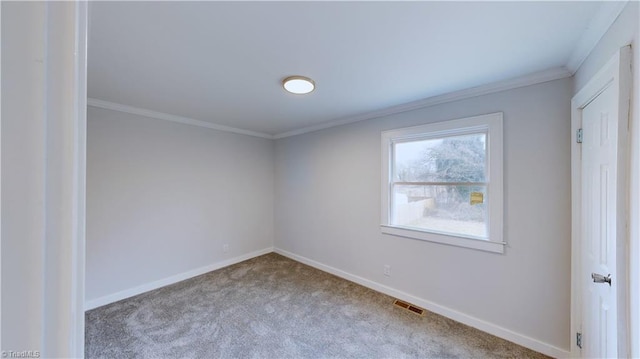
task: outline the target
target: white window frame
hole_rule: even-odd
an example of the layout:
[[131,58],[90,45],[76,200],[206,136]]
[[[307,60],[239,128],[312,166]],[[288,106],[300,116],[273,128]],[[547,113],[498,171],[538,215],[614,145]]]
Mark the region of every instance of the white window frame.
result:
[[[381,231],[385,234],[474,249],[498,253],[504,253],[505,242],[503,242],[503,112],[489,114],[417,126],[397,129],[382,132],[381,137],[382,150],[381,213]],[[482,132],[487,134],[487,173],[488,218],[488,239],[475,238],[468,236],[436,232],[391,224],[390,212],[391,200],[393,159],[392,152],[394,143],[425,139],[434,138]]]

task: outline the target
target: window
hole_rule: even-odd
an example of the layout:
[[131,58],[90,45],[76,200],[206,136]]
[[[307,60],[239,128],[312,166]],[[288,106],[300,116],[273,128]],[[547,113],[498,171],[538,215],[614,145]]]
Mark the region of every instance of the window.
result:
[[502,112],[468,118],[382,132],[382,233],[489,251],[503,253],[504,245],[502,238],[503,195],[502,178]]

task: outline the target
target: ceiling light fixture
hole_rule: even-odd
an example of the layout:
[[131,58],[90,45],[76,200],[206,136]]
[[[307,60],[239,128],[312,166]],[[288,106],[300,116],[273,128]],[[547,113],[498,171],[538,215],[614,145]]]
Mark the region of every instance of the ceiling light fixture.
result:
[[315,82],[309,78],[302,76],[291,76],[286,78],[282,81],[284,89],[289,92],[295,94],[306,94],[312,92],[315,88]]

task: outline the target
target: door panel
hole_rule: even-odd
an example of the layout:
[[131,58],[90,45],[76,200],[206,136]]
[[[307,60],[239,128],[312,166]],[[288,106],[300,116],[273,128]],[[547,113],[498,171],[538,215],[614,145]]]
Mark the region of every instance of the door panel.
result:
[[[583,200],[583,215],[582,228],[584,248],[582,269],[584,301],[583,326],[584,356],[591,358],[617,358],[616,329],[617,310],[616,291],[616,248],[617,138],[617,92],[610,85],[582,110],[583,132],[582,156]],[[595,283],[591,276],[592,272],[604,276],[611,275],[612,283]]]

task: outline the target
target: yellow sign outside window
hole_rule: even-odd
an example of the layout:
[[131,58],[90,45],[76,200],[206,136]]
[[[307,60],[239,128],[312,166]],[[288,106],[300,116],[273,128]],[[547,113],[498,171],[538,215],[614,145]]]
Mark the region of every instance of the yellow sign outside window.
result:
[[473,205],[478,204],[482,204],[484,201],[482,192],[471,192],[470,197],[470,204]]

